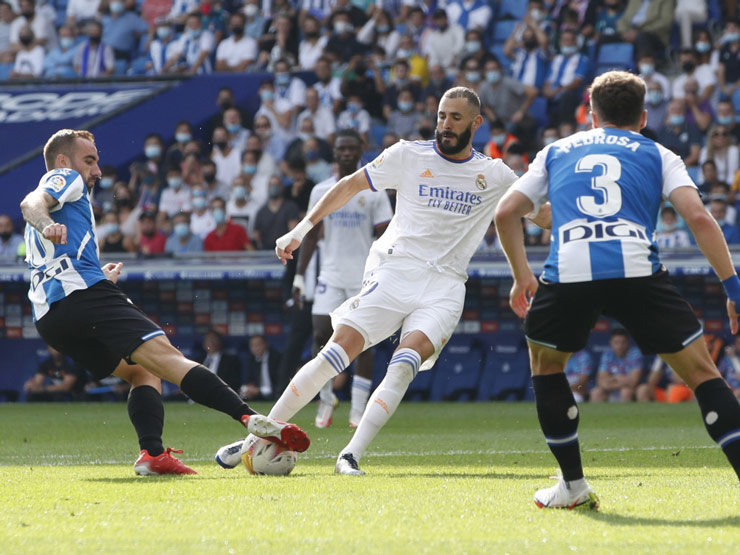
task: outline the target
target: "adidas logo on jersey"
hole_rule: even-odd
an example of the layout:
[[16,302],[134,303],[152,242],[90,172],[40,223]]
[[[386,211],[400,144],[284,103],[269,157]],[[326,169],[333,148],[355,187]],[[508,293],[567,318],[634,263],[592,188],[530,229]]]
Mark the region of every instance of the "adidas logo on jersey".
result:
[[427,178],[434,178],[434,176],[430,170],[428,169],[426,169],[422,174],[421,172],[420,177]]

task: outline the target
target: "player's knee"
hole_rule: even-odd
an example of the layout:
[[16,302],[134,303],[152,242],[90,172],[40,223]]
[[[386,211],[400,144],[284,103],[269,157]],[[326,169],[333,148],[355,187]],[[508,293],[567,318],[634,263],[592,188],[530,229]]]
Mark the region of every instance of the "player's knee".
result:
[[400,362],[389,365],[386,377],[388,382],[398,387],[407,388],[413,379],[414,377],[414,369],[411,363],[405,362]]
[[131,384],[132,388],[143,386],[149,386],[154,388],[161,393],[161,380],[159,378],[148,371],[143,367],[137,364],[130,366],[127,381]]

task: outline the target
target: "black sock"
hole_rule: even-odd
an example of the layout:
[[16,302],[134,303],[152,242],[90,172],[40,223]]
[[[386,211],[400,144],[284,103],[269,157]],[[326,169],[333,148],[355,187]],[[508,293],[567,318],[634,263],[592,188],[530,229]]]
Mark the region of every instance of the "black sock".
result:
[[719,444],[736,473],[740,479],[740,405],[727,384],[722,378],[716,378],[704,382],[696,388],[695,395],[699,404],[706,429],[713,440]]
[[132,388],[129,394],[127,405],[129,417],[137,433],[140,449],[148,451],[151,456],[159,456],[164,450],[162,439],[162,435],[164,416],[164,409],[161,394],[153,387],[145,385]]
[[243,415],[251,415],[255,413],[223,380],[201,364],[191,369],[183,378],[179,388],[191,399],[200,404],[227,414],[239,422]]
[[564,373],[546,375],[533,376],[533,384],[539,421],[546,440],[561,469],[564,480],[571,481],[583,478],[583,473],[577,431],[579,420],[579,411],[571,390]]

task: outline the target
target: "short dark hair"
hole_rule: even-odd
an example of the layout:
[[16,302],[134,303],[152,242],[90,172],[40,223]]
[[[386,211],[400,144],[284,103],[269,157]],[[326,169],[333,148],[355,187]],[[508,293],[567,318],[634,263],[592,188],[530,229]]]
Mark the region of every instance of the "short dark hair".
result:
[[363,141],[361,136],[357,130],[352,128],[345,128],[339,130],[335,135],[335,139],[342,137],[348,137],[358,140],[362,145]]
[[638,124],[644,110],[645,84],[638,76],[625,71],[609,71],[595,78],[590,89],[590,98],[591,108],[596,114],[602,123],[609,123],[616,126],[630,126]]
[[660,212],[661,217],[662,216],[667,213],[670,213],[677,217],[677,215],[676,211],[672,206],[668,205],[664,205],[666,206],[663,206]]
[[474,108],[477,114],[480,113],[481,104],[478,95],[474,90],[467,87],[457,86],[449,89],[443,94],[443,98],[462,98],[466,99],[469,105]]
[[621,336],[629,338],[629,335],[626,329],[621,327],[617,327],[613,329],[612,329],[610,333],[610,338],[612,338],[616,336]]
[[54,169],[57,156],[60,154],[64,154],[70,157],[75,153],[77,139],[80,138],[88,140],[94,144],[95,143],[94,136],[90,131],[82,130],[62,129],[53,134],[47,141],[44,147],[43,152],[44,159],[47,170]]

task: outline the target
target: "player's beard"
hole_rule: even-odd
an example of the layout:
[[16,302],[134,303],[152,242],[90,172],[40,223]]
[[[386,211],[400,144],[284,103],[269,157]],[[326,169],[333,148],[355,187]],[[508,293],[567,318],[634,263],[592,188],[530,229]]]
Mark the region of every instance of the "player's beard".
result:
[[472,121],[466,129],[466,130],[459,134],[455,135],[457,142],[454,146],[445,146],[443,143],[444,133],[437,130],[435,132],[435,137],[438,148],[444,155],[454,155],[459,153],[467,147],[472,136]]

